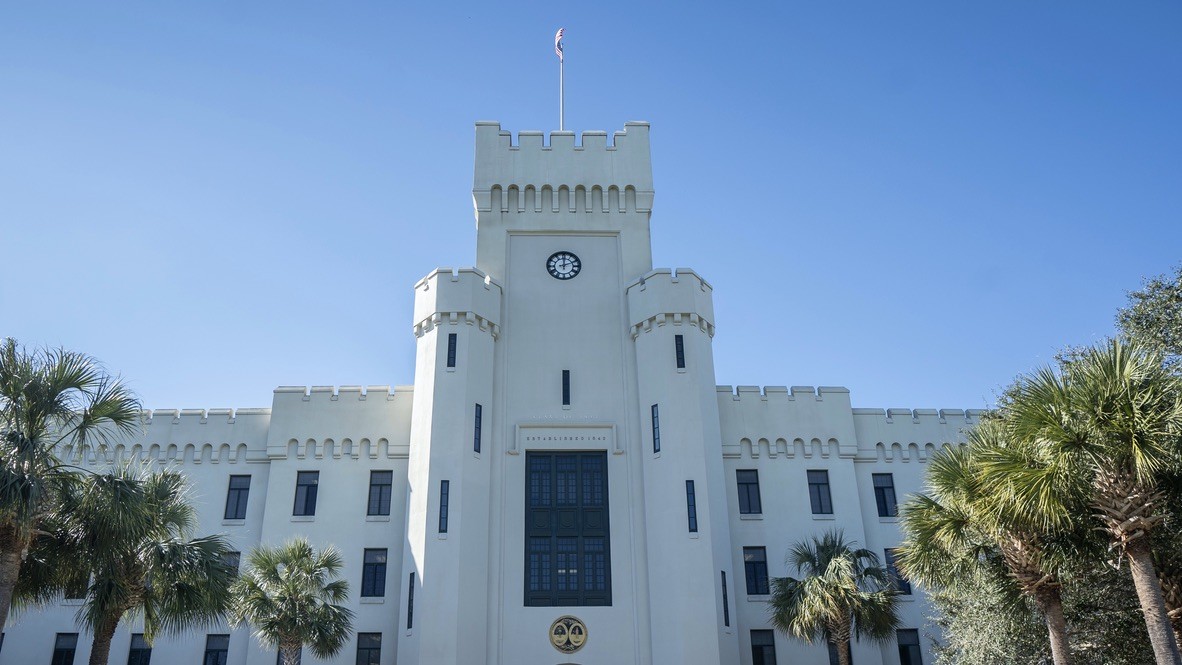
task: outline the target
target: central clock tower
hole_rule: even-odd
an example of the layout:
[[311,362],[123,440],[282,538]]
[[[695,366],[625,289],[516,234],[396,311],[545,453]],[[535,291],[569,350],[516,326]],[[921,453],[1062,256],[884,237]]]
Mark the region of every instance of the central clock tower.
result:
[[[714,327],[711,286],[691,271],[652,270],[649,226],[653,195],[648,123],[629,123],[609,141],[607,132],[554,133],[520,132],[517,142],[496,123],[477,122],[473,194],[477,231],[476,268],[436,271],[416,285],[415,333],[419,339],[411,435],[409,513],[403,602],[414,602],[413,621],[399,641],[399,663],[617,663],[713,663],[738,661],[738,640],[729,624],[733,606],[722,580],[733,580],[711,343]],[[549,632],[556,619],[574,616],[587,631],[574,654],[557,653]],[[440,487],[449,488],[447,533],[439,533]]]

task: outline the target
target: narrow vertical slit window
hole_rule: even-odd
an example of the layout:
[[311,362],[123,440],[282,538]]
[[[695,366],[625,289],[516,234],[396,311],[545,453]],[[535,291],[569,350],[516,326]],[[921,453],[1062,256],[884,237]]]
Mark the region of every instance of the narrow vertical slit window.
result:
[[562,370],[562,406],[569,406],[571,403],[571,395],[570,370]]
[[481,453],[481,440],[482,418],[482,405],[476,403],[475,407],[474,424],[474,438],[473,449],[475,453]]
[[412,571],[409,575],[408,591],[407,612],[407,622],[406,626],[407,630],[411,630],[413,626],[414,593],[416,573]]
[[723,607],[724,627],[730,627],[730,621],[729,602],[727,584],[726,575],[725,571],[721,571],[721,586]]
[[677,334],[674,339],[675,341],[675,349],[676,367],[683,370],[686,366],[684,348],[684,340],[683,335]]
[[449,480],[441,480],[438,531],[442,534],[446,534],[448,530],[449,496]]
[[698,533],[698,524],[696,506],[696,500],[694,480],[686,480],[687,505],[688,523],[688,529],[690,533]]
[[653,449],[653,454],[661,452],[659,413],[658,404],[653,404],[651,408],[652,429]]
[[457,333],[449,333],[448,336],[447,348],[446,367],[451,368],[456,367]]

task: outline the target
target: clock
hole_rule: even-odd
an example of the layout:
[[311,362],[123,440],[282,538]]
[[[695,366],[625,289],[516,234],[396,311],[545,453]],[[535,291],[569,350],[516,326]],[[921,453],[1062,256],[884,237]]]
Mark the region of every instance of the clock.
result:
[[567,280],[573,278],[578,275],[581,269],[581,261],[576,255],[568,251],[560,251],[553,254],[547,259],[546,266],[549,273],[553,277],[560,280]]

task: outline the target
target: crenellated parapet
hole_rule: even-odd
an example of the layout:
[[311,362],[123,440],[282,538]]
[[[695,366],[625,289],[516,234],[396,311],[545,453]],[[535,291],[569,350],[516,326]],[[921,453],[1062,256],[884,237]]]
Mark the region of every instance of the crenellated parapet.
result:
[[595,212],[650,212],[654,198],[649,139],[649,124],[644,122],[627,122],[623,131],[614,132],[611,144],[605,131],[584,131],[578,144],[574,132],[552,132],[548,137],[541,131],[521,131],[515,146],[511,132],[503,131],[499,122],[477,122],[476,127],[476,148],[473,190],[473,202],[477,213],[496,211],[522,213]]
[[149,462],[159,464],[230,464],[264,460],[267,431],[272,410],[263,408],[243,408],[239,409],[159,409],[142,411],[139,432],[124,435],[103,445],[59,446],[58,453],[61,459],[74,464],[94,466]]
[[439,267],[415,284],[414,332],[416,337],[420,337],[438,326],[463,324],[473,326],[490,334],[494,340],[499,336],[499,321],[502,288],[500,284],[482,271],[474,268],[455,269]]
[[409,450],[410,417],[413,400],[413,388],[409,386],[347,386],[282,386],[274,391],[271,422],[267,435],[266,452],[270,459],[292,458],[297,459],[407,457]]
[[667,325],[695,327],[712,338],[715,331],[711,285],[691,270],[681,268],[676,270],[664,269],[653,270],[631,284],[626,289],[628,299],[630,330],[633,339],[658,327]]
[[860,444],[859,459],[880,462],[925,462],[933,455],[945,447],[965,444],[968,430],[977,424],[988,411],[980,409],[962,409],[854,408],[852,413]]

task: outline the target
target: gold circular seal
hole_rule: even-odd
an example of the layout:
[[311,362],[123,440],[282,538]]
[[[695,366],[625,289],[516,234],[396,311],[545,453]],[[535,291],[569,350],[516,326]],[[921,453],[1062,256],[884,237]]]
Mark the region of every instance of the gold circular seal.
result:
[[550,640],[555,649],[563,653],[572,653],[577,651],[584,645],[587,638],[587,629],[584,623],[576,617],[567,615],[560,617],[553,622],[549,630]]

